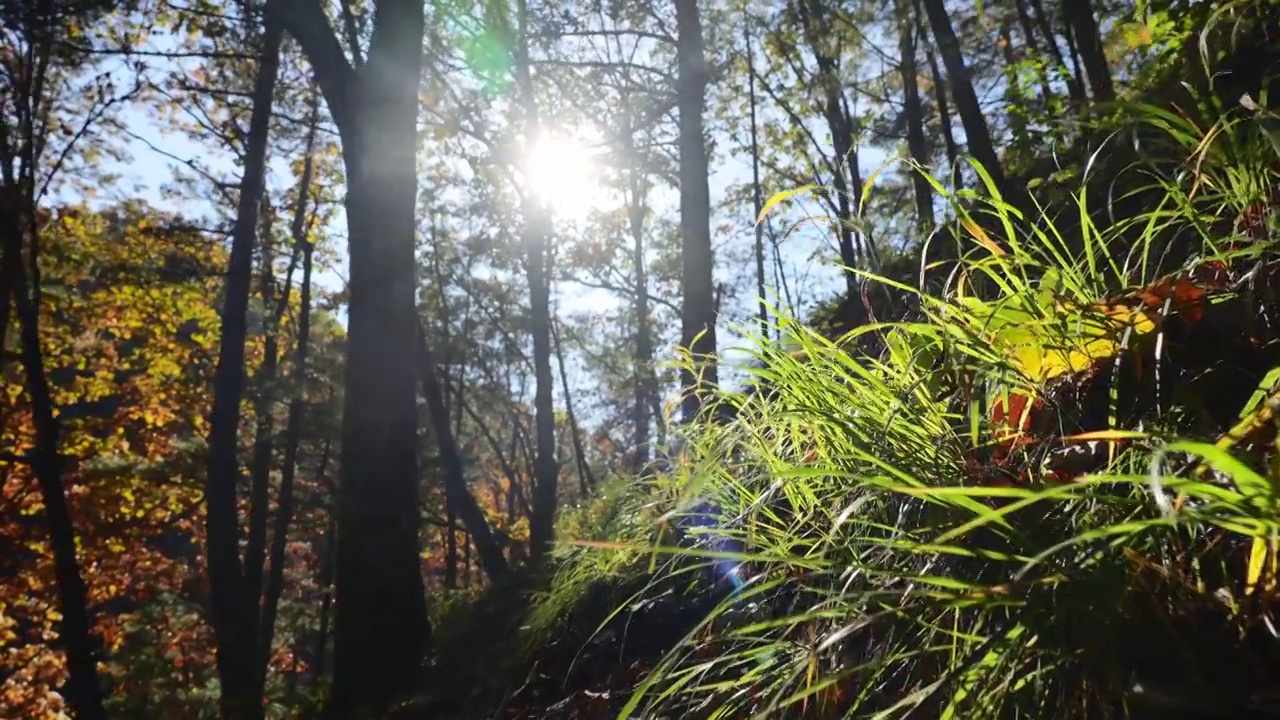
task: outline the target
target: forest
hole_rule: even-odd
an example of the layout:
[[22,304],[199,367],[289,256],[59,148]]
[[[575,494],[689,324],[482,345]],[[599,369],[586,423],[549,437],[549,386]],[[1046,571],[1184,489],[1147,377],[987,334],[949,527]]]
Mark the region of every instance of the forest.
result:
[[1280,718],[1280,1],[1255,0],[293,0],[6,0],[0,3],[0,720],[686,720]]

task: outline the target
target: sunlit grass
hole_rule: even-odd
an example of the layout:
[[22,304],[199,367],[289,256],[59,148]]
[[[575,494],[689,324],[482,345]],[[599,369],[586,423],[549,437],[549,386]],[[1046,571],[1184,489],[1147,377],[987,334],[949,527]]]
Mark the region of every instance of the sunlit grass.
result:
[[[623,710],[622,717],[776,718],[799,717],[1083,718],[1250,712],[1275,702],[1246,668],[1275,665],[1276,540],[1280,537],[1280,466],[1260,461],[1235,432],[1193,421],[1196,384],[1222,357],[1208,352],[1207,367],[1166,368],[1179,285],[1175,282],[1216,266],[1233,277],[1203,302],[1255,307],[1248,284],[1272,257],[1269,230],[1235,222],[1270,199],[1278,154],[1263,116],[1238,107],[1207,128],[1177,114],[1135,104],[1131,121],[1157,133],[1169,168],[1133,167],[1134,187],[1159,199],[1137,216],[1102,225],[1087,190],[1076,193],[1069,221],[1053,222],[1036,208],[1014,208],[987,189],[949,197],[962,253],[938,291],[921,291],[910,283],[864,273],[865,282],[890,285],[913,311],[906,320],[865,325],[842,338],[828,339],[792,320],[779,320],[781,342],[757,342],[753,393],[722,393],[737,411],[731,421],[696,425],[682,460],[654,494],[637,490],[614,509],[633,523],[603,544],[576,548],[534,616],[544,634],[594,574],[645,576],[734,567],[743,580],[645,677]],[[1263,368],[1252,396],[1231,409],[1230,423],[1276,441],[1277,368]],[[1089,470],[1056,480],[1047,473],[1053,449],[1085,442],[1103,448]],[[1032,431],[992,411],[1019,397],[1045,402],[1056,425]],[[1026,477],[995,480],[978,464],[1007,452]],[[1155,403],[1144,405],[1125,377],[1154,378]],[[693,506],[715,522],[680,523]],[[873,340],[874,354],[849,352],[854,340]],[[1024,435],[1037,435],[1023,457],[1014,455]]]

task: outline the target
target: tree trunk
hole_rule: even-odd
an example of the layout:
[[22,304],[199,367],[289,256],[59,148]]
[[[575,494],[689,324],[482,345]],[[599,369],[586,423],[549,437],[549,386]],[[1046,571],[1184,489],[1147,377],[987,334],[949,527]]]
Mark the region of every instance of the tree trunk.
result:
[[[934,51],[930,45],[925,44],[925,53],[931,76],[935,103],[937,107],[939,122],[944,141],[944,147],[949,169],[948,174],[950,178],[953,192],[962,188],[962,181],[958,145],[955,139],[949,103],[946,90],[946,79],[939,67]],[[925,19],[919,5],[919,0],[913,0],[917,18],[920,23],[920,37],[926,37]]]
[[1011,23],[1007,19],[1002,24],[1000,30],[1000,50],[1006,66],[1004,89],[1006,110],[1008,115],[1013,144],[1018,147],[1024,146],[1028,140],[1027,105],[1026,98],[1017,80],[1017,60],[1012,43]]
[[[297,343],[292,371],[292,396],[288,410],[285,433],[285,451],[271,545],[269,572],[263,593],[260,650],[259,691],[264,692],[280,598],[283,590],[284,570],[288,533],[293,519],[294,505],[293,489],[304,414],[304,396],[310,335],[311,285],[314,246],[306,239],[306,224],[314,163],[313,152],[317,129],[314,107],[308,135],[304,163],[299,185],[299,194],[291,228],[291,235],[296,248],[302,251],[302,272]],[[281,308],[286,307],[290,284],[286,283]],[[326,444],[321,470],[327,461],[328,449]]]
[[[553,396],[554,382],[551,367],[551,344],[550,269],[548,265],[548,246],[551,234],[551,224],[547,209],[539,205],[526,188],[522,202],[527,272],[530,300],[530,318],[534,355],[535,397],[534,401],[536,456],[534,465],[533,514],[530,525],[530,557],[536,559],[549,550],[555,538],[554,526],[558,494],[559,464],[556,455],[555,424]],[[514,36],[508,38],[512,48],[514,74],[525,116],[526,137],[533,139],[540,132],[538,108],[531,75],[528,47],[528,14],[525,0],[517,0],[517,27]]]
[[379,0],[374,3],[374,24],[366,62],[357,70],[348,63],[319,3],[314,0],[289,0],[286,12],[289,32],[299,41],[313,68],[341,137],[347,181],[349,302],[336,567],[334,685],[326,713],[335,720],[378,714],[416,685],[419,665],[431,638],[419,555],[419,512],[416,385],[418,380],[416,290],[417,122],[424,27],[424,5],[414,0]]
[[258,636],[258,600],[246,581],[239,553],[239,519],[236,495],[240,472],[237,441],[241,414],[240,404],[245,384],[245,348],[252,265],[262,199],[272,102],[277,75],[282,34],[281,25],[269,18],[265,29],[261,59],[255,83],[245,166],[240,189],[222,314],[219,357],[213,383],[213,403],[210,419],[206,484],[206,553],[210,587],[211,617],[217,649],[216,658],[221,687],[221,709],[226,720],[262,718],[261,694],[256,691],[255,673]]
[[924,126],[924,114],[919,92],[916,50],[917,25],[908,0],[897,0],[897,12],[899,16],[899,30],[900,72],[903,84],[904,112],[906,121],[908,154],[916,166],[911,174],[917,215],[917,227],[922,236],[927,236],[934,226],[933,205],[933,187],[923,173],[928,172],[930,161]]
[[817,82],[821,84],[823,96],[822,110],[832,141],[834,160],[831,167],[833,191],[836,200],[838,246],[842,264],[845,269],[846,292],[851,295],[857,292],[860,239],[856,228],[861,192],[860,172],[852,119],[845,110],[842,88],[842,76],[839,59],[823,45],[827,40],[827,21],[823,14],[823,5],[815,0],[801,0],[797,5],[803,32],[817,67]]
[[[260,264],[260,292],[264,309],[273,308],[264,322],[265,328],[263,360],[255,379],[256,393],[254,399],[256,427],[250,470],[251,481],[249,530],[244,562],[247,593],[257,609],[263,597],[263,580],[267,550],[267,533],[270,517],[270,476],[275,447],[275,430],[274,415],[279,364],[279,328],[287,308],[294,273],[302,251],[302,242],[296,243],[292,252],[283,292],[277,298],[273,268],[274,255],[268,240],[263,243]],[[295,210],[294,227],[302,226],[305,215],[305,195],[304,200]],[[270,224],[264,223],[267,239],[271,236]],[[260,635],[265,633],[265,628],[259,626]]]
[[444,402],[444,396],[438,380],[434,359],[423,333],[419,331],[420,379],[441,460],[442,469],[445,479],[447,502],[461,519],[468,532],[475,537],[483,569],[493,581],[506,574],[508,567],[501,545],[479,506],[467,487],[463,462]]
[[641,473],[651,458],[651,395],[656,394],[653,372],[653,344],[649,302],[648,269],[644,238],[644,224],[646,213],[646,181],[640,169],[642,161],[635,148],[631,113],[635,111],[628,106],[627,124],[622,134],[625,144],[624,156],[628,159],[627,215],[632,244],[634,313],[636,320],[633,366],[634,384],[632,416],[633,424],[633,444],[632,468],[635,473]]
[[[1022,32],[1026,46],[1033,55],[1040,56],[1040,50],[1039,43],[1026,5],[1025,0],[1014,0],[1015,10],[1019,27]],[[1045,106],[1049,106],[1054,94],[1048,82],[1048,76],[1044,69],[1044,65],[1038,62],[1035,65],[1036,76],[1041,87],[1041,96]],[[1050,42],[1055,52],[1057,49],[1056,44],[1051,37]]]
[[708,74],[703,48],[703,39],[697,0],[675,0],[678,37],[677,50],[678,61],[677,100],[679,119],[679,163],[682,276],[682,326],[681,345],[690,355],[680,371],[682,390],[682,413],[685,423],[697,418],[708,396],[719,385],[716,358],[716,309],[710,224],[710,201],[708,159],[703,127],[703,115]]
[[1033,35],[1030,27],[1031,19],[1028,17],[1033,10],[1035,16],[1034,21],[1035,26],[1040,30],[1050,54],[1056,65],[1066,73],[1066,81],[1069,96],[1074,104],[1081,104],[1085,99],[1084,91],[1077,78],[1073,77],[1059,46],[1052,25],[1039,0],[1025,0],[1028,6],[1024,8],[1024,0],[1016,0],[1017,9],[1023,22],[1027,26],[1025,30],[1029,38]]
[[1105,55],[1099,29],[1095,18],[1092,0],[1073,0],[1063,3],[1063,11],[1066,20],[1071,29],[1087,75],[1094,102],[1109,102],[1116,98],[1109,63]]
[[987,124],[984,117],[956,36],[943,0],[922,0],[936,42],[943,59],[956,108],[965,131],[969,152],[991,177],[998,191],[1008,199],[1012,199],[1010,187],[1006,179]]
[[764,223],[760,221],[759,216],[763,205],[762,188],[760,180],[760,157],[757,116],[756,75],[754,64],[751,17],[744,7],[744,18],[743,35],[746,54],[749,85],[748,89],[751,155],[752,159],[752,188],[754,228],[755,234],[753,250],[756,270],[757,310],[761,341],[767,342],[769,338],[769,318],[766,285],[764,246]]
[[[12,300],[18,325],[19,355],[24,372],[26,389],[31,402],[35,441],[31,464],[41,495],[53,558],[59,612],[62,616],[59,633],[66,655],[68,678],[64,695],[78,720],[106,720],[103,704],[104,693],[98,678],[95,645],[86,589],[77,556],[75,531],[63,485],[60,428],[45,370],[39,332],[39,311],[22,262],[22,212],[4,219],[3,244],[7,293],[0,301],[6,305]],[[28,204],[27,211],[33,215],[35,209]],[[16,194],[14,187],[7,192]]]
[[596,487],[596,480],[587,461],[578,423],[573,409],[572,398],[565,362],[562,342],[557,323],[553,320],[552,328],[554,348],[557,360],[562,390],[565,396],[565,409],[575,455],[581,492],[584,497],[590,494],[592,488]]

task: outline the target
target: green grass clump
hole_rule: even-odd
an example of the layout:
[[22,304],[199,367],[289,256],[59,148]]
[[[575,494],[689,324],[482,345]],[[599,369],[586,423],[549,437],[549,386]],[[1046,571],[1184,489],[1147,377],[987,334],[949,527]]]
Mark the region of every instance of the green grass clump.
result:
[[[736,408],[732,418],[694,426],[685,459],[658,495],[635,492],[631,530],[612,537],[607,550],[574,548],[530,622],[544,639],[597,576],[639,572],[650,588],[667,572],[730,562],[746,582],[720,599],[646,675],[619,711],[629,718],[941,717],[950,718],[1247,717],[1273,712],[1280,647],[1274,620],[1280,472],[1273,415],[1280,406],[1280,338],[1267,324],[1279,318],[1273,191],[1278,187],[1273,117],[1240,107],[1209,128],[1150,106],[1132,106],[1134,117],[1184,159],[1172,173],[1134,167],[1165,199],[1138,216],[1104,225],[1094,220],[1087,192],[1078,194],[1069,238],[1038,208],[1015,208],[989,191],[951,196],[963,251],[936,293],[868,273],[865,282],[889,285],[914,309],[909,320],[864,325],[836,340],[784,320],[781,343],[759,345],[754,392],[720,397]],[[676,542],[663,528],[682,508],[713,501],[716,524],[684,533],[736,541],[731,553]],[[872,335],[881,350],[870,356],[847,349]]]

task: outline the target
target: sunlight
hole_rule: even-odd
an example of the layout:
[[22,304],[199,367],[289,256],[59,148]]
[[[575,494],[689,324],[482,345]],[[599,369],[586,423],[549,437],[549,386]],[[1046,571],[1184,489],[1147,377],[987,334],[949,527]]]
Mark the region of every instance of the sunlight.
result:
[[600,204],[602,193],[598,180],[595,153],[588,143],[582,139],[565,134],[543,133],[535,142],[525,159],[523,171],[530,188],[541,201],[558,217],[575,220],[585,219],[588,213]]

